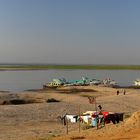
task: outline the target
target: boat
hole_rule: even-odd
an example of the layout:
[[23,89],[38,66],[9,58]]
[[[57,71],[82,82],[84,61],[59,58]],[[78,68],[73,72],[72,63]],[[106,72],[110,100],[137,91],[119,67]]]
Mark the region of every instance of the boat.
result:
[[109,79],[111,78],[107,78],[102,81],[104,86],[113,87],[117,87],[118,85],[116,81],[114,80]]
[[62,86],[64,84],[62,79],[53,79],[52,82],[50,82],[44,85],[43,86],[44,90],[46,88],[56,88]]
[[137,79],[133,81],[135,86],[140,86],[140,79]]
[[92,79],[90,82],[90,85],[100,85],[101,83],[101,81],[96,79]]

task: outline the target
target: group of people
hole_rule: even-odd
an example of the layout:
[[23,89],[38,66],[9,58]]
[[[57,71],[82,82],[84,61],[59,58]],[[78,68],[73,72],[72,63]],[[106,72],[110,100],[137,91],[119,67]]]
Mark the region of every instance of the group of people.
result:
[[[126,93],[126,90],[123,90],[123,95],[127,94]],[[118,91],[117,89],[117,95],[121,94],[120,93],[119,89]]]

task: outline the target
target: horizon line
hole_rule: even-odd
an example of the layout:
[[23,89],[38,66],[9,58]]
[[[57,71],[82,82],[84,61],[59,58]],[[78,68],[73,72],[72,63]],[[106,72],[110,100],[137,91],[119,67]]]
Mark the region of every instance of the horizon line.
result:
[[121,66],[140,66],[140,64],[87,64],[83,63],[83,64],[78,63],[74,64],[74,63],[69,64],[63,63],[34,63],[36,62],[29,63],[23,62],[19,63],[15,62],[5,62],[7,63],[3,62],[1,63],[0,64],[1,65],[85,65],[96,66],[100,66],[100,65],[104,66],[102,65],[107,66],[116,66],[114,65]]

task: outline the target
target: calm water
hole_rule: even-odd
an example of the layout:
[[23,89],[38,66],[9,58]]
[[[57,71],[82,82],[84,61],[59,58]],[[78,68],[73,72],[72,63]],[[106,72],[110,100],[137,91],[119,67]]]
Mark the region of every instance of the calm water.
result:
[[63,77],[67,79],[68,80],[77,79],[81,79],[82,75],[83,76],[91,78],[99,79],[101,80],[109,77],[119,83],[119,85],[126,86],[132,85],[134,80],[137,78],[140,78],[140,71],[138,70],[47,70],[43,71],[41,70],[39,71],[0,71],[0,90],[6,90],[16,92],[31,89],[37,89],[42,88],[42,85],[47,82],[49,82],[54,78],[59,78]]

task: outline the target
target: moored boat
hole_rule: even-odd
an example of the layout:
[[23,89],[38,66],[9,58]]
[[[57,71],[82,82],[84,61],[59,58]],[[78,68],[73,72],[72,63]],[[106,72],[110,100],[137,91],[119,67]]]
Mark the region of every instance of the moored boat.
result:
[[135,86],[140,86],[140,79],[137,79],[133,81]]

